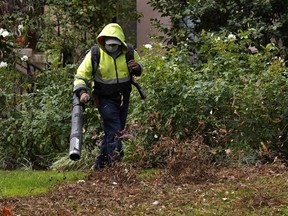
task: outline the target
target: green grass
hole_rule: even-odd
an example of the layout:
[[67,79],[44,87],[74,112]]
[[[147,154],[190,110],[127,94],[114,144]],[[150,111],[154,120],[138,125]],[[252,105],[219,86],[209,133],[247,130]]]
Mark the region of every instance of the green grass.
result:
[[20,170],[14,171],[0,171],[0,198],[4,198],[18,196],[28,196],[46,192],[51,186],[61,182],[76,181],[85,178],[86,173],[78,171],[61,172],[57,171],[18,171]]

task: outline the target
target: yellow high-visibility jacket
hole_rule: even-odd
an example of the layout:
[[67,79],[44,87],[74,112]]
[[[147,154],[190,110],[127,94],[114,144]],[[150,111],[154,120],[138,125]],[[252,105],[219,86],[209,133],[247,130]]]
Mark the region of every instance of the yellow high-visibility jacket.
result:
[[[122,29],[119,25],[115,23],[110,24],[106,25],[97,38],[97,42],[99,47],[100,61],[98,67],[95,71],[94,84],[94,91],[97,95],[107,97],[116,97],[120,95],[120,94],[124,96],[124,99],[129,97],[131,90],[130,74],[128,69],[125,55],[128,51],[127,45],[125,41],[125,37]],[[87,91],[89,82],[91,82],[92,78],[92,69],[93,67],[91,59],[91,51],[89,51],[78,68],[75,78],[73,92],[79,92],[82,90]],[[104,47],[105,45],[104,41],[104,37],[116,37],[121,41],[122,45],[122,50],[115,59],[106,52]],[[137,63],[140,59],[138,53],[134,49],[134,58]]]

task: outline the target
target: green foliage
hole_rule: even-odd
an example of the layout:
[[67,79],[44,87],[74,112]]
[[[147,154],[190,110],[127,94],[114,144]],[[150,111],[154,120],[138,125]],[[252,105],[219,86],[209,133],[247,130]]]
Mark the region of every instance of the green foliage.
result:
[[[1,115],[0,113],[2,131],[0,141],[1,158],[0,163],[0,168],[16,168],[21,167],[42,168],[51,166],[55,160],[59,159],[58,154],[66,153],[64,157],[68,159],[69,139],[70,135],[72,103],[72,85],[75,68],[57,69],[36,73],[31,77],[22,74],[8,67],[4,69],[0,68],[0,86],[1,92],[0,96],[1,106],[0,104]],[[85,113],[84,118],[85,122],[83,152],[82,157],[87,159],[89,155],[94,160],[96,154],[92,157],[89,153],[96,149],[96,144],[102,135],[99,129],[101,124],[96,110],[88,104],[85,108]],[[91,158],[75,165],[78,167],[84,167],[91,166]],[[73,163],[71,167],[76,167]],[[84,155],[87,151],[87,157]]]
[[[85,50],[93,45],[96,41],[96,37],[103,26],[111,22],[116,22],[120,23],[124,30],[129,41],[135,41],[135,25],[140,16],[136,11],[136,2],[132,0],[125,1],[121,0],[109,0],[104,2],[100,0],[91,0],[87,1],[77,0],[72,1],[68,0],[49,0],[45,2],[41,0],[37,1],[28,0],[26,1],[8,1],[9,7],[4,4],[7,2],[0,3],[1,11],[0,23],[2,27],[13,33],[15,38],[20,37],[25,40],[24,45],[15,43],[14,46],[23,47],[27,46],[31,48],[35,51],[41,51],[46,53],[52,63],[56,57],[58,61],[62,58],[64,65],[73,63],[78,61],[80,56]],[[0,47],[2,51],[1,43]]]
[[[34,0],[18,1],[14,1],[9,0],[0,2],[1,11],[1,15],[0,20],[1,26],[5,28],[10,32],[14,34],[15,39],[16,43],[13,45],[21,48],[27,46],[34,49],[36,48],[36,44],[39,38],[39,29],[43,29],[43,24],[42,15],[44,11],[45,1],[41,0],[33,1]],[[17,38],[20,39],[17,44]]]
[[77,0],[72,1],[68,0],[46,0],[47,10],[43,16],[45,21],[45,28],[40,29],[41,35],[40,43],[37,45],[44,51],[53,50],[51,51],[59,56],[61,52],[68,55],[68,63],[72,63],[76,60],[77,61],[80,55],[88,48],[95,44],[97,35],[105,25],[113,21],[118,21],[131,39],[135,40],[135,34],[131,28],[132,24],[136,22],[139,16],[136,12],[135,7],[136,9],[135,1],[129,0],[130,1],[116,0],[118,1],[110,0],[104,2],[100,0],[91,0],[87,1]]
[[181,49],[172,49],[165,55],[161,53],[147,53],[143,59],[143,64],[145,71],[142,78],[147,89],[148,99],[146,103],[134,105],[133,110],[134,120],[141,124],[140,136],[141,142],[149,152],[155,144],[160,142],[166,137],[179,140],[187,139],[196,134],[203,136],[205,143],[211,146],[247,152],[260,149],[260,153],[268,157],[271,149],[278,150],[285,144],[287,129],[287,109],[288,101],[286,96],[287,88],[287,70],[283,59],[274,54],[279,52],[275,44],[269,44],[260,51],[254,54],[250,52],[247,45],[251,42],[246,36],[250,32],[240,32],[236,35],[228,34],[213,34],[203,31],[199,42],[199,56],[202,61],[191,64],[191,56],[185,43],[180,44]]
[[[255,2],[237,1],[228,5],[222,1],[151,1],[151,6],[158,8],[163,15],[172,17],[173,28],[163,30],[177,46],[170,45],[168,52],[162,44],[154,44],[152,49],[146,48],[143,52],[144,74],[139,80],[148,96],[146,103],[139,103],[139,95],[133,90],[127,131],[134,134],[135,139],[125,141],[125,152],[129,160],[138,161],[144,158],[151,164],[162,163],[177,150],[173,143],[180,141],[187,142],[197,135],[203,137],[203,142],[211,147],[216,147],[215,160],[221,160],[236,157],[244,161],[255,161],[255,152],[260,149],[259,153],[263,156],[271,157],[271,149],[286,153],[287,127],[287,108],[288,102],[285,96],[287,89],[287,70],[285,66],[285,56],[278,44],[268,43],[266,39],[277,35],[277,40],[285,37],[285,9],[277,8],[275,4],[266,2],[256,7]],[[95,37],[104,24],[111,21],[112,17],[117,16],[121,21],[138,16],[134,13],[127,13],[135,4],[122,4],[122,1],[108,1],[97,4],[93,1],[56,1],[48,0],[49,9],[43,18],[46,23],[41,30],[41,43],[38,44],[41,49],[45,50],[51,64],[50,69],[29,77],[22,75],[12,67],[16,56],[12,56],[8,67],[0,67],[0,124],[2,128],[0,139],[0,168],[15,168],[23,166],[37,168],[50,167],[53,163],[53,168],[89,168],[98,150],[96,146],[103,134],[100,133],[101,122],[99,114],[90,104],[85,107],[85,120],[83,152],[81,161],[77,164],[68,160],[68,155],[72,102],[72,83],[76,66],[72,64],[64,68],[60,68],[59,54],[72,54],[73,60],[67,62],[72,63],[77,58],[76,51],[81,52],[95,42]],[[14,46],[10,38],[1,38],[0,47],[9,50]],[[245,13],[235,13],[241,9],[254,12],[248,18]],[[247,47],[257,45],[258,51],[252,53]],[[271,14],[277,15],[271,24]],[[212,34],[205,29],[216,30]],[[264,14],[268,19],[259,19]],[[238,26],[236,19],[242,20]]]
[[190,49],[193,49],[193,40],[198,37],[202,30],[211,31],[219,31],[224,29],[230,32],[236,32],[241,29],[246,30],[253,29],[249,37],[253,40],[254,44],[259,48],[260,46],[269,44],[271,39],[275,40],[280,48],[286,53],[287,46],[287,42],[286,38],[288,33],[287,29],[288,25],[287,18],[288,2],[280,0],[267,1],[253,0],[230,1],[222,0],[203,0],[199,1],[193,0],[186,1],[180,0],[175,1],[169,0],[149,0],[149,4],[156,10],[160,12],[165,17],[171,17],[171,24],[174,28],[171,28],[161,24],[159,20],[153,20],[154,24],[163,32],[167,35],[171,43],[176,44],[189,38],[191,45]]
[[[6,103],[1,103],[1,109],[6,110],[1,117],[1,125],[3,132],[0,141],[2,164],[4,167],[11,168],[22,165],[36,168],[49,166],[49,161],[54,157],[55,153],[60,152],[67,148],[67,143],[69,139],[70,119],[71,97],[71,74],[64,70],[52,71],[47,71],[44,73],[40,73],[33,78],[23,75],[16,71],[2,71],[1,81],[2,97]],[[14,85],[10,81],[4,82],[9,77],[16,81]]]
[[[135,1],[125,1],[120,0],[114,1],[85,1],[49,0],[44,3],[40,1],[21,1],[2,11],[3,15],[0,19],[1,24],[12,34],[3,38],[1,31],[0,46],[1,61],[0,76],[0,111],[1,126],[3,130],[0,139],[0,168],[7,168],[27,167],[38,168],[48,167],[64,152],[68,153],[64,156],[68,159],[69,142],[72,106],[72,86],[74,74],[76,67],[71,63],[78,62],[78,55],[95,43],[96,36],[105,24],[117,19],[122,26],[129,39],[134,38],[132,26],[139,16],[135,10]],[[30,39],[30,34],[34,34],[39,49],[45,51],[49,64],[49,69],[39,73],[34,73],[32,77],[23,75],[14,69],[14,65],[17,55],[11,51],[18,46],[14,42],[14,38],[18,33],[26,36]],[[96,144],[102,135],[99,129],[101,124],[99,115],[92,106],[88,105],[85,108],[85,120],[83,153],[82,157],[86,158],[97,149]],[[91,160],[82,160],[76,167],[87,167],[88,162],[91,166]],[[66,68],[61,69],[61,66],[65,66],[69,64]],[[45,5],[45,13],[43,13]]]
[[[0,57],[0,61],[3,62],[8,62],[11,64],[15,63],[14,62],[15,57],[14,57],[12,52],[11,51],[14,45],[13,42],[13,35],[5,29],[1,28],[0,29],[0,53],[1,53]],[[8,34],[7,36],[4,34]]]
[[[200,78],[203,83],[199,82],[194,86],[204,93],[204,104],[200,104],[201,107],[205,107],[207,119],[205,130],[206,133],[211,133],[210,142],[220,142],[212,137],[220,138],[222,143],[237,143],[241,142],[255,148],[259,148],[261,142],[277,144],[279,137],[285,136],[286,132],[282,126],[287,123],[284,117],[286,112],[287,100],[283,93],[287,91],[287,80],[286,76],[287,70],[281,57],[274,57],[278,50],[273,44],[269,44],[265,47],[263,52],[252,54],[247,50],[247,40],[243,38],[241,32],[236,39],[228,38],[218,41],[218,36],[202,33],[203,40],[202,53],[206,56],[207,60],[198,71],[197,78]],[[214,125],[210,129],[209,125]]]

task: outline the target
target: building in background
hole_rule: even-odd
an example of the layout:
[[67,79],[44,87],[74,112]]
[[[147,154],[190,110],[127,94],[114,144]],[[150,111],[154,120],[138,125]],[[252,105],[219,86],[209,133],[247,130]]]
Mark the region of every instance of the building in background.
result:
[[136,0],[136,10],[141,13],[143,14],[143,16],[137,24],[136,34],[137,46],[139,48],[144,45],[150,42],[149,38],[150,36],[159,35],[159,31],[152,26],[151,23],[150,19],[152,18],[156,18],[160,20],[163,24],[168,26],[170,25],[169,18],[165,18],[161,17],[161,14],[156,11],[154,11],[152,7],[148,4],[148,0]]

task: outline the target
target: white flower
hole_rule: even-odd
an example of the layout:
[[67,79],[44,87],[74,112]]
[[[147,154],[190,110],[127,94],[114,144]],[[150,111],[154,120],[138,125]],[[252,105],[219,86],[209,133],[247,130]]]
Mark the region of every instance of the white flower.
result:
[[155,133],[154,138],[157,139],[158,137],[157,133],[156,135]]
[[214,40],[218,41],[222,40],[221,39],[219,36]]
[[24,55],[21,57],[21,61],[27,61],[28,60],[28,56]]
[[234,34],[230,33],[228,36],[228,39],[231,40],[236,40],[236,36]]
[[3,37],[5,37],[9,35],[9,32],[5,30],[2,34]]
[[145,44],[144,47],[148,49],[152,49],[152,45],[150,44]]
[[5,62],[1,61],[0,64],[0,68],[5,67],[7,67],[9,65]]
[[18,30],[21,31],[25,28],[24,27],[23,25],[18,25]]
[[6,30],[2,28],[0,28],[0,35],[5,38],[6,37],[9,35],[9,32]]

